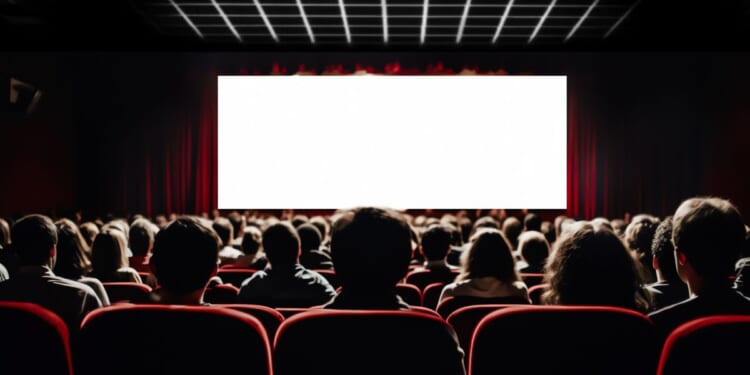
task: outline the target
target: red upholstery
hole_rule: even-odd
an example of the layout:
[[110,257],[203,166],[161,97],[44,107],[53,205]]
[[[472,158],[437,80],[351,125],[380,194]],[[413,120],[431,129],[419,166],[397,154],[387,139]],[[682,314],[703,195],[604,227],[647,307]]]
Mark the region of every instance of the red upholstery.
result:
[[274,370],[277,375],[322,374],[330,375],[373,374],[431,374],[450,375],[463,373],[463,365],[452,335],[452,329],[440,318],[417,312],[401,311],[347,310],[317,310],[296,315],[284,321],[276,336],[274,346]]
[[396,284],[396,292],[403,300],[403,301],[412,306],[422,306],[422,296],[419,288],[413,285],[409,284]]
[[231,284],[238,288],[240,288],[243,281],[252,276],[257,271],[253,269],[236,268],[232,268],[226,269],[223,268],[218,270],[217,276],[225,283]]
[[335,289],[339,288],[341,285],[339,279],[334,270],[320,269],[315,269],[314,271],[322,275],[333,287]]
[[105,282],[103,285],[111,303],[133,301],[143,301],[152,290],[148,285],[131,282]]
[[528,293],[533,305],[542,305],[542,303],[541,299],[542,295],[546,290],[548,286],[548,284],[544,283],[546,284],[541,284],[530,287]]
[[417,286],[420,290],[424,290],[429,285],[435,283],[444,283],[444,284],[453,282],[460,272],[458,270],[454,270],[449,273],[437,273],[427,270],[416,270],[408,273],[405,279],[406,283]]
[[219,284],[211,287],[207,288],[204,294],[204,301],[209,303],[216,304],[230,304],[237,303],[237,300],[240,289],[230,284]]
[[433,283],[424,288],[423,293],[423,306],[434,309],[436,309],[439,301],[440,296],[445,285],[445,283]]
[[227,308],[249,314],[259,320],[263,325],[270,340],[272,340],[281,324],[284,320],[284,316],[279,312],[267,306],[247,304],[224,304],[222,305],[217,305],[217,307]]
[[492,312],[481,321],[475,331],[470,350],[469,375],[479,375],[503,373],[550,374],[652,374],[656,371],[659,347],[655,328],[647,317],[635,311],[615,307],[587,306],[566,307],[562,306],[533,306],[529,307],[511,307]]
[[682,325],[672,332],[667,339],[662,352],[658,370],[658,375],[686,374],[690,373],[703,374],[740,374],[750,372],[747,362],[748,346],[750,339],[750,316],[726,315],[697,319]]
[[464,296],[458,296],[456,297],[450,297],[446,298],[439,303],[436,310],[441,317],[446,318],[452,314],[455,311],[462,307],[474,305],[486,305],[490,304],[497,305],[514,305],[519,306],[529,305],[528,301],[525,298],[517,296],[493,298],[487,298]]
[[462,307],[451,313],[446,320],[455,330],[460,344],[468,358],[470,354],[470,345],[475,330],[481,320],[489,314],[497,310],[509,307],[516,307],[519,305],[486,304],[481,305],[474,305]]
[[542,273],[523,273],[520,275],[525,284],[530,288],[534,286],[538,285],[542,283],[544,279],[544,274]]
[[[269,340],[261,322],[248,314],[228,309],[199,306],[149,305],[121,305],[95,310],[84,319],[80,334],[80,367],[77,374],[89,375],[98,374],[127,375],[138,374],[238,374],[243,373],[272,374]],[[129,360],[128,356],[136,351],[143,354],[136,360]],[[219,342],[231,342],[233,345],[220,345]]]
[[310,310],[310,308],[275,308],[275,310],[282,314],[282,316],[286,319],[303,312]]
[[0,373],[9,375],[24,374],[67,375],[73,374],[69,340],[69,331],[62,319],[52,312],[36,304],[16,302],[0,302]]

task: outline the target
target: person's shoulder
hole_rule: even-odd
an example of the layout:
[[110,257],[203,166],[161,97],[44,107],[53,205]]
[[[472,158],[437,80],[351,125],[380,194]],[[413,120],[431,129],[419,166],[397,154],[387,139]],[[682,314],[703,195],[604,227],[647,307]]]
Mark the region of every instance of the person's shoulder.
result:
[[[92,287],[81,281],[76,281],[57,276],[53,276],[54,284],[57,288],[67,289],[70,290],[75,291],[79,294],[84,294],[96,297],[96,294]],[[97,281],[97,279],[91,279]]]
[[693,305],[697,303],[697,298],[693,297],[683,301],[667,306],[648,314],[649,318],[657,325],[664,321],[669,321],[679,316],[692,309]]

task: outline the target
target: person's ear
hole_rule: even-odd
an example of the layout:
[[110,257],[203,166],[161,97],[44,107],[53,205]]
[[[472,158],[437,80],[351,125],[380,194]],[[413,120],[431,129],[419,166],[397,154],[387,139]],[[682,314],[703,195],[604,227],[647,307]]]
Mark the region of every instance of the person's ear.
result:
[[684,266],[687,262],[687,258],[685,254],[683,252],[679,251],[676,250],[676,258],[679,264],[679,265]]
[[49,257],[51,258],[55,258],[56,256],[56,246],[53,245],[49,250]]
[[657,257],[653,257],[652,262],[652,268],[655,270],[659,269],[659,264],[658,259]]

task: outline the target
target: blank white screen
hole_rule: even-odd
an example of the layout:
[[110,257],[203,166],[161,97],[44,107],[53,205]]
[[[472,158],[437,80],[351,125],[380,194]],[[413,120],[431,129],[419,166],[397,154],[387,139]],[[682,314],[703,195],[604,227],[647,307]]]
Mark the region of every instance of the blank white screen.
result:
[[567,81],[565,76],[380,76],[218,76],[218,205],[220,209],[273,209],[286,208],[309,209],[333,209],[360,206],[382,206],[401,209],[461,209],[465,208],[566,209],[566,153]]

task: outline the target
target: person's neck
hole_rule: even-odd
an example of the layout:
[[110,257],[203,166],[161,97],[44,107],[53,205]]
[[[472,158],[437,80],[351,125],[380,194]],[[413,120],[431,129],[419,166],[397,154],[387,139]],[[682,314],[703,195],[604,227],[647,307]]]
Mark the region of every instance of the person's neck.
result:
[[184,294],[176,294],[162,288],[163,289],[159,289],[155,292],[158,296],[159,302],[168,304],[185,305],[200,305],[204,304],[203,298],[205,289],[200,289],[195,291]]
[[711,281],[696,277],[687,281],[688,289],[691,297],[701,296],[714,294],[721,291],[731,290],[732,288],[731,284],[728,280],[724,282]]
[[656,269],[655,271],[657,279],[657,282],[662,282],[666,281],[666,280],[663,275],[661,271],[662,270]]

